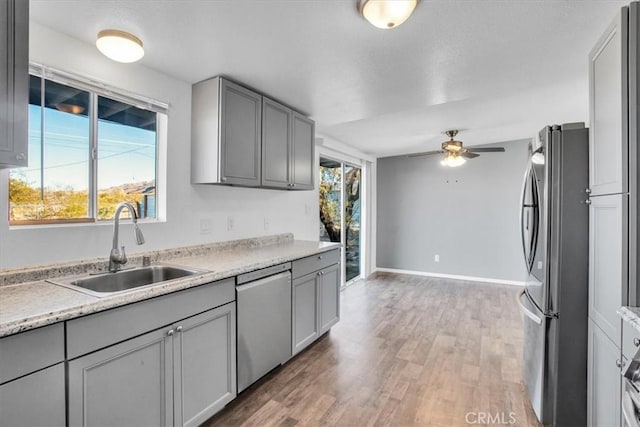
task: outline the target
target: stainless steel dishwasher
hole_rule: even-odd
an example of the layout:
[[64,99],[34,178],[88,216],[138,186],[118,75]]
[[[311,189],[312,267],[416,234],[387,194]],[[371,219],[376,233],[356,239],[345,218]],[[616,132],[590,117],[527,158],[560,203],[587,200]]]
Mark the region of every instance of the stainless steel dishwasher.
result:
[[288,360],[291,356],[291,263],[286,263],[238,276],[236,285],[237,303],[237,382],[238,392],[241,392],[257,380],[276,367]]

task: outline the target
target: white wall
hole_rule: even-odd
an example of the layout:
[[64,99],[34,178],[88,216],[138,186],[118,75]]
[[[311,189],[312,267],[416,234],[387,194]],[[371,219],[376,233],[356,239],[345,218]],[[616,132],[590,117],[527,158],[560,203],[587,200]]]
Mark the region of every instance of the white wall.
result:
[[[519,282],[525,281],[526,275],[522,252],[519,216],[522,182],[528,159],[527,140],[496,144],[505,147],[506,153],[485,153],[457,168],[447,168],[440,165],[440,156],[421,158],[409,158],[405,156],[377,159],[377,267],[381,268]],[[440,258],[439,263],[434,260],[436,253]]]
[[[30,30],[30,56],[32,61],[55,68],[94,78],[105,83],[151,98],[168,103],[170,107],[168,127],[166,193],[167,197],[166,222],[146,223],[141,226],[146,238],[146,245],[135,246],[130,224],[121,228],[121,241],[130,253],[157,249],[288,232],[292,232],[297,239],[318,240],[318,191],[293,192],[270,190],[194,185],[190,184],[190,129],[191,85],[138,64],[118,64],[103,57],[93,46],[56,32],[32,22]],[[110,224],[63,226],[8,227],[8,171],[2,170],[0,174],[0,269],[109,255],[112,230]],[[200,219],[211,219],[213,226],[210,234],[200,234]],[[231,231],[227,230],[227,216],[234,216],[235,229]],[[269,224],[265,230],[265,216]]]

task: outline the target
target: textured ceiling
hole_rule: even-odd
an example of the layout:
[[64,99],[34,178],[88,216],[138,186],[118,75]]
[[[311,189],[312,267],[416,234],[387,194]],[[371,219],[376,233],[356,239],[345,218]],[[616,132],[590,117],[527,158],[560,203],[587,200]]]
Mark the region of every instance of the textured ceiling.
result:
[[423,151],[436,147],[444,138],[441,132],[450,128],[465,129],[458,137],[470,146],[529,137],[545,124],[588,120],[587,56],[591,47],[625,1],[565,0],[472,0],[422,1],[406,24],[392,30],[380,30],[367,23],[357,13],[354,0],[146,0],[128,1],[106,0],[31,0],[31,18],[39,23],[92,44],[98,31],[109,27],[131,31],[144,41],[146,54],[141,63],[190,83],[220,74],[235,78],[303,111],[316,119],[318,131],[374,156]]

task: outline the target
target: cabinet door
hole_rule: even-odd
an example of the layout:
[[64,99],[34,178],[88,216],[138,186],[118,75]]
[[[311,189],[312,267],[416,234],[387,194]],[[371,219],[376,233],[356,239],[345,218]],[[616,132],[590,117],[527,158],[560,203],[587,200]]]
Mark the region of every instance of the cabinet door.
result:
[[0,168],[11,166],[27,166],[27,149],[28,139],[27,135],[28,83],[28,60],[29,2],[20,0],[0,0]]
[[320,273],[316,272],[293,280],[292,285],[292,336],[293,340],[292,347],[292,354],[294,355],[302,350],[310,344],[319,336],[318,296],[318,288]]
[[336,264],[321,271],[319,290],[319,295],[320,333],[321,335],[328,330],[339,321],[340,315],[340,264]]
[[221,80],[220,110],[220,178],[222,183],[247,186],[259,186],[261,174],[261,118],[262,100],[261,96],[247,89],[226,80]]
[[619,195],[600,196],[590,198],[589,236],[589,316],[609,337],[618,341],[621,335],[620,320],[617,310],[627,302],[628,272],[628,226],[627,217],[628,195]]
[[615,427],[620,426],[621,384],[621,376],[620,369],[617,365],[620,361],[620,350],[590,318],[588,328],[589,338],[588,342],[587,403],[588,409],[587,418],[589,426],[594,427],[610,426]]
[[314,122],[306,117],[294,112],[293,115],[293,125],[292,136],[293,140],[292,157],[293,188],[299,190],[310,190],[314,188],[314,147],[315,143]]
[[230,303],[220,307],[181,321],[175,325],[174,344],[174,413],[176,426],[198,426],[236,397],[236,322],[235,303]]
[[267,98],[263,98],[262,123],[262,186],[269,187],[284,188],[288,188],[291,182],[290,178],[291,140],[291,123],[292,113],[290,109]]
[[173,362],[171,338],[168,334],[168,327],[135,338],[68,362],[68,414],[70,426],[173,426]]
[[590,53],[590,177],[589,184],[592,195],[614,194],[628,191],[628,9],[624,7]]
[[7,426],[54,427],[62,427],[66,426],[65,405],[65,379],[64,362],[7,383],[0,386],[0,425]]

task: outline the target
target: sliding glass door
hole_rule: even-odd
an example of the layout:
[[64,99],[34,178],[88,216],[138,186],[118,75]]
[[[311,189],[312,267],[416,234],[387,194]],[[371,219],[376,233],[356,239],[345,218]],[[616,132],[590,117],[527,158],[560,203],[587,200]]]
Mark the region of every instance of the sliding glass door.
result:
[[341,242],[343,246],[342,263],[345,282],[349,282],[360,277],[361,271],[361,205],[362,171],[360,167],[328,158],[320,157],[319,199],[320,213],[320,241]]

